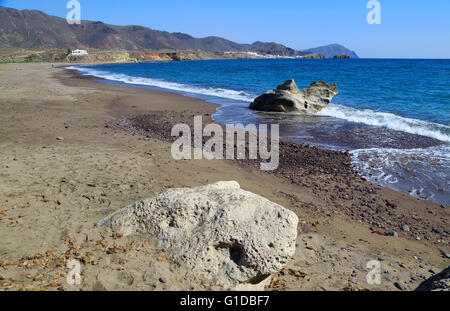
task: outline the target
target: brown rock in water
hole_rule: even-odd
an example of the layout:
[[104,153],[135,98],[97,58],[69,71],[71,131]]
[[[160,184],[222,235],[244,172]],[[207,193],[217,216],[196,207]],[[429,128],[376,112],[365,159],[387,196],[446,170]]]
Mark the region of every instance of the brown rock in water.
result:
[[300,90],[293,79],[290,79],[283,83],[273,90],[268,91],[255,99],[249,108],[253,110],[272,112],[296,112],[308,114],[314,114],[318,112],[331,102],[333,97],[338,94],[338,89],[336,84],[331,85],[324,81],[320,81],[314,82],[304,89]]

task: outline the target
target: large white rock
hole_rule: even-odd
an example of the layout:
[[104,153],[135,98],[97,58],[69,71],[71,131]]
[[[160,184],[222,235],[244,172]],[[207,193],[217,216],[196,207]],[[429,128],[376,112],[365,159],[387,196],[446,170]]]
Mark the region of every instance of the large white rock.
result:
[[102,220],[97,224],[107,226],[126,235],[145,233],[158,240],[159,247],[167,249],[170,257],[213,280],[216,284],[231,287],[241,283],[258,283],[268,276],[281,270],[294,255],[298,221],[296,214],[258,195],[242,190],[237,182],[230,181],[194,188],[171,189],[153,198],[141,201],[122,209]]

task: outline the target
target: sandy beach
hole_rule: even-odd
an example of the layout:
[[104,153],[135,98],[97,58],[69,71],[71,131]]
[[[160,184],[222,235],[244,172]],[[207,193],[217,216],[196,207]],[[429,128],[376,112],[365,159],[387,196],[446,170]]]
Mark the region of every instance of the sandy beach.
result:
[[[191,123],[194,115],[202,115],[208,123],[217,106],[201,100],[164,92],[105,84],[48,64],[3,64],[0,68],[0,290],[221,290],[205,278],[170,260],[151,238],[139,236],[124,237],[107,229],[93,226],[102,218],[138,200],[154,196],[169,188],[199,186],[218,181],[236,180],[244,189],[260,195],[295,212],[301,220],[295,255],[284,270],[274,277],[268,290],[414,290],[424,280],[448,267],[448,259],[443,254],[449,253],[448,206],[417,199],[405,194],[370,183],[353,173],[348,154],[282,142],[279,169],[268,174],[247,161],[209,160],[176,161],[171,157],[170,127],[177,123]],[[80,285],[71,285],[66,282],[68,270],[65,263],[71,259],[81,260],[82,281]],[[372,260],[380,260],[383,272],[381,284],[370,285],[366,281],[367,263]],[[120,126],[122,120],[128,120],[128,127]],[[399,237],[389,235],[393,230]]]

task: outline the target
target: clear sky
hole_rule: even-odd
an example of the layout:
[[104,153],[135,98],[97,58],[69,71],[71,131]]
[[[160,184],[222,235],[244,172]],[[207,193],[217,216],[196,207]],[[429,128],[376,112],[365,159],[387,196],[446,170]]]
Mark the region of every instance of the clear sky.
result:
[[[275,41],[296,49],[304,49],[334,43],[340,43],[357,52],[361,57],[424,58],[450,58],[450,0],[378,0],[381,4],[381,25],[368,25],[366,18],[369,11],[366,7],[368,0],[280,0],[276,1],[260,0],[168,0],[79,0],[82,7],[82,19],[98,21],[119,25],[141,25],[154,29],[187,33],[197,37],[215,35],[242,43],[251,43],[255,41]],[[51,15],[65,17],[69,10],[65,8],[68,0],[0,0],[0,5],[22,9],[39,9]]]

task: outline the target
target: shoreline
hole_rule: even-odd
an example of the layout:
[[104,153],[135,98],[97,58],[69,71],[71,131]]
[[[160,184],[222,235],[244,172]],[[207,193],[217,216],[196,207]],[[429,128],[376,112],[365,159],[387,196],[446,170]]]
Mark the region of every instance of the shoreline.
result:
[[[142,85],[136,85],[131,83],[109,80],[107,78],[99,77],[80,72],[76,69],[67,68],[68,66],[64,68],[72,71],[75,76],[85,77],[89,79],[95,80],[100,83],[119,86],[129,88],[136,88],[150,90],[154,90],[181,95],[186,97],[199,99],[217,107],[222,107],[222,104],[209,101],[208,96],[200,94],[192,94],[178,90],[166,89],[162,87]],[[399,149],[404,150],[410,149],[435,147],[437,148],[448,145],[448,143],[428,136],[424,136],[387,128],[382,130],[393,134],[389,135],[402,135],[404,143]],[[373,184],[384,187],[410,195],[411,197],[440,204],[448,205],[448,202],[442,198],[435,200],[431,199],[437,195],[439,196],[438,192],[432,192],[427,196],[415,193],[421,188],[414,188],[409,190],[400,184],[394,186],[390,186],[383,182],[379,182],[375,179],[370,177],[372,172],[366,172],[368,176],[363,176],[362,172],[358,172],[358,176],[370,180]],[[282,140],[292,142],[297,145],[315,146],[322,150],[339,151],[343,151],[349,148],[327,146],[319,143],[311,142],[298,143],[288,139]],[[369,163],[363,165],[364,161],[359,163],[355,156],[351,156],[351,166],[356,173],[355,163],[358,163],[360,168],[366,167]],[[358,147],[358,142],[354,142],[353,149],[349,152],[359,152],[371,149],[368,147],[366,148]],[[214,112],[210,112],[211,116],[207,116],[207,123],[217,123],[223,125],[220,121],[212,120],[213,115],[218,112],[217,108]],[[389,150],[390,146],[373,147],[381,150],[385,148]],[[344,122],[352,122],[344,120]]]
[[[0,160],[2,164],[0,175],[5,181],[0,187],[0,201],[6,214],[0,222],[0,234],[5,237],[0,249],[0,260],[18,261],[21,257],[33,255],[44,249],[67,250],[67,238],[77,241],[80,249],[96,248],[92,255],[101,265],[86,265],[86,280],[80,288],[93,290],[97,278],[108,289],[188,289],[191,283],[198,289],[214,289],[213,285],[195,278],[189,271],[182,271],[186,278],[179,281],[170,272],[170,263],[154,261],[169,275],[169,284],[158,284],[157,275],[142,283],[142,272],[148,264],[141,265],[140,260],[129,259],[121,271],[120,257],[106,255],[96,243],[96,237],[104,237],[107,243],[118,243],[106,229],[92,228],[96,221],[137,200],[152,196],[168,188],[204,185],[219,180],[237,180],[244,189],[261,195],[295,212],[301,220],[297,251],[288,268],[304,269],[312,280],[301,284],[288,275],[279,275],[286,290],[343,289],[350,281],[353,286],[375,290],[395,290],[394,282],[401,279],[407,289],[413,289],[433,271],[438,272],[449,264],[440,252],[448,252],[446,226],[449,208],[435,203],[415,199],[406,194],[372,184],[353,175],[345,176],[346,170],[341,164],[335,168],[329,159],[337,155],[305,146],[299,154],[309,161],[299,163],[295,175],[286,170],[273,174],[264,173],[245,163],[237,165],[231,161],[175,161],[170,158],[170,142],[151,136],[171,127],[171,123],[189,122],[188,115],[211,114],[217,106],[198,99],[171,93],[98,83],[93,79],[77,77],[66,70],[45,65],[0,65],[1,96],[5,113],[0,117],[2,131]],[[382,285],[370,286],[365,283],[366,262],[380,257],[390,274]],[[133,125],[144,126],[151,120],[154,128],[147,136],[134,135],[109,126],[123,119],[149,115]],[[19,266],[6,268],[0,266],[0,273],[7,279],[23,285],[31,283]],[[294,159],[293,152],[299,146],[289,145],[282,148],[286,154],[286,168]],[[118,277],[132,272],[135,283],[130,285]],[[394,228],[398,233],[398,238],[379,234]],[[402,231],[399,226],[407,223],[411,231]],[[326,258],[332,257],[340,263],[339,268]],[[64,290],[69,289],[60,276],[59,281]],[[29,209],[12,208],[29,204]],[[364,217],[374,224],[364,223]],[[152,258],[161,254],[149,253]],[[27,216],[19,217],[24,210]],[[324,171],[312,169],[318,166]]]
[[[280,139],[280,165],[277,170],[265,172],[263,174],[274,175],[292,184],[309,188],[314,195],[319,196],[324,192],[333,191],[337,194],[327,202],[354,220],[365,222],[371,225],[383,222],[384,215],[379,215],[381,219],[365,215],[361,217],[354,217],[359,207],[364,205],[364,209],[375,210],[382,208],[387,213],[391,213],[390,208],[397,209],[399,199],[384,199],[385,193],[389,192],[408,197],[419,202],[428,203],[440,208],[444,208],[445,204],[417,198],[407,193],[399,191],[376,184],[359,175],[351,166],[351,158],[348,152],[339,151],[301,144],[285,139]],[[139,135],[172,143],[177,137],[171,137],[170,132],[173,125],[181,123],[187,124],[193,129],[193,111],[183,110],[181,117],[178,111],[152,110],[129,114],[128,117],[108,123],[106,126],[118,129],[127,132],[132,135]],[[200,115],[207,121],[202,124],[218,124],[224,127],[221,123],[212,120],[212,116],[219,105],[194,97],[182,95],[174,92],[148,89],[125,85],[117,85],[118,88],[140,89],[144,91],[157,92],[179,96],[201,102],[209,106],[205,113],[203,109],[195,111],[196,115]],[[65,68],[70,71],[73,78],[79,79],[102,85],[114,85],[107,82],[102,82],[103,78],[81,74],[75,70]],[[393,230],[400,233],[403,220],[393,219],[390,228],[379,228],[375,226],[371,230],[379,234],[383,232],[387,235]],[[242,167],[258,168],[259,162],[252,160],[236,160],[230,160]],[[408,231],[409,238],[414,238],[425,232]],[[429,231],[433,233],[434,231],[445,232],[445,227],[432,227]],[[335,189],[321,189],[324,180],[330,187]],[[305,180],[315,174],[320,175],[312,180]],[[370,200],[366,199],[367,194],[377,196]],[[121,124],[121,121],[127,121],[128,124]],[[331,176],[332,182],[328,181],[329,175]],[[351,206],[348,206],[347,202],[351,200]],[[373,202],[382,202],[382,204],[373,204]],[[299,172],[299,168],[306,171]]]

